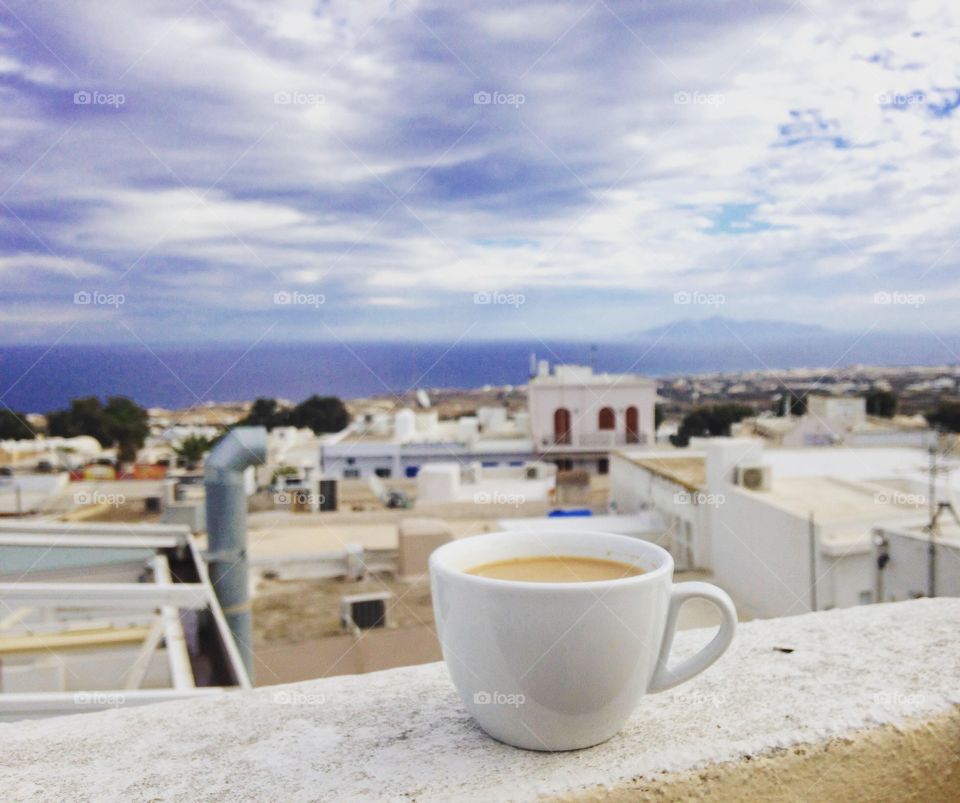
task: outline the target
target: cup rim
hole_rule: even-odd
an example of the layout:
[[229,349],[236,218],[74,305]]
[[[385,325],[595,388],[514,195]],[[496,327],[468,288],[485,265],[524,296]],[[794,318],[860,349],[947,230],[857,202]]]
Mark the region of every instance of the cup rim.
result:
[[[514,531],[502,530],[453,540],[435,549],[429,557],[429,568],[431,576],[442,572],[471,584],[493,588],[516,588],[525,590],[546,592],[557,591],[592,590],[609,586],[620,588],[652,582],[664,575],[672,577],[675,562],[667,550],[652,542],[626,535],[595,530],[555,531],[545,529],[541,531]],[[535,535],[539,537],[564,536],[583,536],[589,538],[599,536],[619,542],[626,547],[642,543],[644,548],[658,554],[661,563],[655,568],[637,575],[606,580],[563,582],[546,582],[513,580],[480,576],[441,563],[445,552],[452,552],[458,548],[467,548],[471,542],[480,543],[482,539],[502,535]]]

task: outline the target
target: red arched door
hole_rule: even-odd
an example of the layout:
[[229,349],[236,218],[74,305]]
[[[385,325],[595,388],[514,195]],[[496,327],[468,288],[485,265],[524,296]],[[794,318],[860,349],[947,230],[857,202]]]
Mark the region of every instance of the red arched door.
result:
[[627,443],[639,443],[640,440],[639,431],[638,411],[636,407],[632,406],[627,408],[626,413],[626,439]]
[[615,414],[613,409],[609,407],[604,407],[599,411],[598,420],[598,430],[615,430]]
[[565,408],[557,408],[554,414],[554,434],[555,442],[559,444],[569,444],[571,441],[571,418],[569,410]]

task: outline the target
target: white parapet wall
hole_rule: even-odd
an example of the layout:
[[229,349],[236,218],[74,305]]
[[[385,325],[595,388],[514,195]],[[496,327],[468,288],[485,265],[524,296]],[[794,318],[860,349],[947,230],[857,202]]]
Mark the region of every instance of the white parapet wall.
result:
[[[459,701],[442,663],[361,675],[340,677],[103,713],[1,725],[3,797],[20,801],[87,800],[450,800],[617,799],[700,800],[955,800],[960,781],[960,687],[956,681],[960,658],[960,599],[942,598],[861,607],[744,624],[728,654],[698,678],[674,690],[645,698],[621,734],[593,749],[557,754],[526,752],[493,741],[474,725]],[[702,630],[677,634],[675,659],[697,650],[709,635]]]

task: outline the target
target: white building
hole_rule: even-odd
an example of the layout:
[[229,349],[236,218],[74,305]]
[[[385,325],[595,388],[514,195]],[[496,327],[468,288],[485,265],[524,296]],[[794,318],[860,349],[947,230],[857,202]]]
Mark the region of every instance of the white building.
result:
[[878,601],[887,602],[913,599],[923,596],[960,596],[960,529],[955,522],[947,521],[932,541],[923,521],[919,520],[911,525],[879,527],[875,533],[874,548],[875,596]]
[[928,456],[916,449],[828,448],[765,450],[761,440],[730,438],[692,439],[690,449],[651,453],[643,450],[620,450],[612,463],[611,495],[618,512],[656,510],[671,527],[671,548],[680,563],[711,570],[719,583],[735,591],[757,616],[770,617],[871,602],[876,598],[872,534],[875,526],[913,522],[925,509],[928,478],[924,471]]
[[551,373],[548,361],[540,361],[536,375],[529,381],[528,394],[531,432],[539,459],[554,461],[562,469],[580,468],[607,474],[610,450],[620,446],[653,444],[655,440],[654,411],[657,385],[655,381],[635,374],[595,374],[590,366],[556,365]]
[[829,446],[841,444],[849,446],[879,446],[923,448],[935,442],[936,434],[921,417],[897,416],[891,419],[866,416],[866,398],[858,396],[843,397],[811,394],[807,398],[807,412],[802,416],[761,416],[744,420],[733,426],[730,433],[736,436],[759,436],[772,445],[790,448],[810,446]]
[[268,432],[267,441],[267,459],[262,466],[257,467],[257,481],[262,486],[272,485],[276,472],[286,473],[289,485],[307,483],[319,478],[320,470],[320,448],[321,438],[308,428],[292,427],[276,427]]
[[69,475],[63,472],[56,473],[18,473],[11,476],[0,476],[0,515],[14,515],[18,516],[39,513],[49,513],[61,507],[57,502],[68,493],[69,483]]
[[610,495],[613,507],[619,514],[638,514],[642,512],[655,512],[664,520],[666,537],[664,544],[674,556],[679,571],[710,566],[709,541],[705,534],[709,525],[707,518],[707,498],[703,490],[706,484],[704,451],[689,449],[639,450],[614,451],[611,456],[610,479]]
[[839,397],[816,394],[809,394],[806,399],[807,409],[807,414],[823,422],[837,433],[851,432],[866,422],[866,399],[862,397]]
[[417,476],[417,504],[468,502],[476,504],[492,504],[520,506],[528,502],[552,502],[556,482],[556,466],[546,463],[528,463],[518,466],[484,467],[478,463],[466,465],[454,461],[431,463],[422,467]]
[[42,462],[48,463],[52,467],[58,469],[75,469],[104,454],[104,449],[96,439],[90,436],[84,435],[69,438],[56,436],[27,439],[0,441],[0,465],[18,468],[31,468]]
[[481,407],[476,416],[464,416],[454,421],[439,421],[437,411],[418,412],[408,409],[400,409],[391,419],[385,416],[370,422],[359,420],[342,433],[322,439],[319,446],[321,469],[325,477],[341,479],[377,477],[382,478],[415,478],[425,464],[453,461],[465,466],[477,462],[484,468],[524,466],[533,456],[533,444],[529,436],[526,416],[510,417]]
[[177,466],[179,457],[177,451],[188,438],[203,438],[209,441],[213,440],[223,432],[222,427],[207,425],[183,424],[179,423],[163,427],[155,426],[151,427],[152,434],[146,438],[144,445],[137,453],[137,462],[151,464],[165,462],[169,465]]

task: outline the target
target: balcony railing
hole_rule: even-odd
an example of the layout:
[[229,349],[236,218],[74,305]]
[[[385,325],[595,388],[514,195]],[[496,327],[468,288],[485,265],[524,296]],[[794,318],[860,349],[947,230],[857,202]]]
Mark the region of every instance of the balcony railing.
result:
[[570,434],[564,438],[555,436],[549,436],[542,438],[540,444],[542,448],[564,447],[572,447],[584,449],[607,450],[621,446],[644,445],[647,440],[645,436],[638,434],[628,438],[625,433],[620,433],[610,430],[605,430],[589,433],[583,433],[579,435]]
[[[471,721],[454,690],[445,666],[439,663],[220,694],[215,697],[129,708],[117,700],[118,711],[2,725],[3,777],[7,798],[32,800],[124,798],[178,800],[416,799],[420,801],[460,799],[634,799],[955,800],[960,769],[955,740],[960,727],[956,669],[960,664],[960,598],[939,598],[858,607],[742,624],[730,651],[708,671],[674,690],[645,697],[621,734],[592,749],[550,755],[513,749],[490,739]],[[688,631],[678,633],[673,650],[677,662],[699,649],[708,634]],[[184,761],[184,756],[202,756],[203,761]]]
[[590,433],[584,433],[579,436],[579,446],[586,448],[592,448],[607,449],[612,448],[619,443],[623,443],[623,436],[618,436],[616,432],[612,430],[607,430]]

